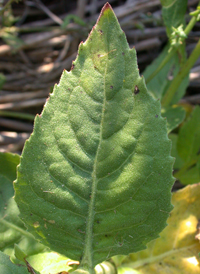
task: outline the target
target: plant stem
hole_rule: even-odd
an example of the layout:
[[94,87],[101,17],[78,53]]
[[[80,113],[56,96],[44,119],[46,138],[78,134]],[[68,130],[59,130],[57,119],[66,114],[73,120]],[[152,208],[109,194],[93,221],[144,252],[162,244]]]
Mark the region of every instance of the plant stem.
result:
[[0,223],[1,223],[10,228],[12,228],[16,230],[27,237],[34,239],[35,239],[33,235],[32,234],[17,226],[3,219],[0,219]]
[[163,107],[168,107],[171,103],[174,96],[179,86],[184,78],[186,77],[190,70],[193,66],[200,55],[200,40],[199,40],[196,46],[188,59],[185,63],[184,65],[176,76],[172,81],[161,102]]
[[187,26],[184,31],[187,36],[188,36],[188,35],[193,28],[196,23],[197,19],[197,17],[195,16],[193,16]]
[[16,112],[12,112],[8,111],[0,110],[0,116],[4,116],[8,117],[17,118],[28,120],[32,120],[33,121],[35,117],[34,115],[30,114]]
[[[148,84],[159,72],[168,62],[175,54],[177,52],[178,48],[173,47],[165,57],[164,59],[154,72],[147,78],[146,83]],[[190,21],[184,31],[187,36],[188,36],[188,35],[196,23],[197,21],[197,14],[196,16],[192,16],[191,20]],[[200,6],[200,3],[197,5]]]

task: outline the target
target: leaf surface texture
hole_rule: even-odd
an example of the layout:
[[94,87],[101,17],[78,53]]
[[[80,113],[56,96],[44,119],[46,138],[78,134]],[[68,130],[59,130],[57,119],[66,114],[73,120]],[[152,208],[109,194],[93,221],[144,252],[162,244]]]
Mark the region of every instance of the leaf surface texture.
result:
[[64,71],[59,84],[55,86],[53,93],[48,100],[41,115],[36,117],[33,134],[25,146],[18,171],[18,178],[15,184],[16,193],[15,197],[21,212],[21,217],[30,231],[46,245],[74,260],[81,261],[81,265],[92,267],[115,254],[128,254],[145,248],[147,242],[157,237],[159,233],[166,225],[166,220],[172,207],[170,201],[171,195],[170,190],[173,182],[172,173],[173,160],[170,156],[171,144],[167,137],[166,123],[161,116],[159,101],[154,100],[147,91],[144,81],[139,75],[135,49],[130,50],[124,34],[110,6],[106,3],[97,22],[93,28],[86,42],[80,44],[77,58],[73,63],[72,70],[68,72]]

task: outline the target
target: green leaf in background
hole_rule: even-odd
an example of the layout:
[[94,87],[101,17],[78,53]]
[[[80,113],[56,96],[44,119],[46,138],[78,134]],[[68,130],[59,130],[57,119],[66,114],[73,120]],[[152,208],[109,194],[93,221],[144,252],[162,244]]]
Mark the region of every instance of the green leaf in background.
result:
[[20,47],[24,45],[24,41],[16,35],[15,30],[13,33],[12,28],[9,28],[11,31],[8,30],[8,31],[3,28],[0,34],[1,39],[6,43],[6,44],[11,46],[13,51],[15,52],[20,49]]
[[17,154],[8,153],[4,153],[0,152],[0,173],[1,175],[6,177],[9,181],[13,182],[16,178],[16,170],[17,166],[20,162],[20,156]]
[[177,152],[180,157],[184,163],[180,170],[176,173],[175,174],[174,176],[178,179],[184,184],[189,184],[196,183],[200,181],[200,107],[196,106],[190,116],[181,128],[178,135],[177,146]]
[[20,159],[19,155],[15,155],[10,153],[0,153],[0,197],[1,195],[0,202],[0,250],[4,250],[8,246],[12,245],[21,238],[21,233],[11,227],[14,223],[18,228],[24,228],[22,221],[18,218],[19,211],[15,202],[13,198],[14,192],[12,181],[16,178],[16,168],[19,163]]
[[24,261],[27,256],[27,255],[16,243],[14,246],[15,253],[15,257],[21,261]]
[[177,146],[178,134],[172,133],[171,132],[168,136],[169,138],[172,142],[172,144],[171,155],[175,158],[174,169],[180,169],[184,164],[184,162],[179,155],[177,151]]
[[[162,99],[171,82],[173,79],[178,73],[180,69],[180,56],[176,52],[174,56],[174,57],[169,60],[168,62],[157,74],[147,85],[147,87],[150,93],[157,99]],[[168,54],[169,46],[166,46],[157,58],[147,67],[143,73],[143,74],[146,80],[152,73],[152,71],[155,71],[156,69],[166,56]],[[181,83],[171,103],[172,104],[176,104],[183,96],[189,83],[189,74]]]
[[10,261],[9,256],[0,251],[0,274],[30,274],[25,266],[22,265],[20,266],[14,264]]
[[142,273],[129,267],[119,267],[118,270],[118,274],[140,274]]
[[187,120],[183,125],[180,130],[178,140],[177,146],[178,152],[181,158],[186,162],[188,162],[195,158],[199,157],[200,149],[200,107],[196,106],[191,114]]
[[20,160],[20,156],[16,154],[6,153],[0,153],[0,250],[12,256],[12,259],[15,260],[14,251],[14,244],[18,243],[21,248],[25,250],[28,255],[33,254],[43,250],[44,246],[35,241],[34,237],[26,231],[26,229],[24,225],[18,216],[19,214],[19,210],[13,198],[14,194],[13,184],[12,182],[16,177],[16,168]]
[[71,261],[67,258],[66,257],[54,252],[43,252],[45,253],[41,253],[28,257],[27,260],[33,268],[40,272],[40,274],[47,274],[68,273],[69,270],[72,270],[72,266],[68,266],[68,262]]
[[1,195],[0,202],[0,250],[4,250],[8,246],[12,245],[21,238],[21,233],[17,230],[13,228],[13,224],[15,224],[19,229],[23,229],[24,227],[23,222],[19,219],[18,214],[19,216],[19,211],[15,202],[13,198],[14,192],[12,182],[3,176],[0,175],[0,197]]
[[130,50],[124,34],[109,4],[106,3],[97,22],[85,43],[80,44],[77,58],[70,72],[64,71],[59,84],[55,86],[54,91],[47,102],[41,115],[36,117],[33,133],[25,145],[18,171],[18,176],[15,186],[15,199],[20,209],[22,219],[33,234],[46,245],[74,260],[80,261],[80,271],[87,271],[94,274],[94,266],[116,254],[126,254],[143,249],[150,240],[157,238],[159,233],[166,225],[166,220],[172,208],[171,204],[172,170],[173,160],[170,156],[171,145],[167,135],[166,123],[160,113],[160,102],[153,99],[147,91],[143,78],[139,77],[135,49]]
[[163,117],[166,117],[167,119],[167,125],[168,133],[170,132],[178,126],[184,119],[186,114],[184,108],[180,106],[174,105],[172,106],[167,108],[163,108],[161,112]]
[[160,0],[163,7],[162,10],[162,15],[167,31],[167,32],[169,39],[173,31],[172,27],[176,28],[180,26],[181,25],[185,25],[185,15],[188,1],[186,0]]
[[70,14],[65,17],[61,26],[61,28],[65,29],[71,22],[73,22],[81,26],[87,26],[87,25],[80,17],[73,14]]
[[0,73],[0,88],[1,90],[6,80],[6,76],[5,78],[4,74]]
[[[200,183],[194,185],[188,186],[174,193],[172,197],[172,203],[174,207],[173,211],[172,211],[168,220],[168,225],[161,233],[159,238],[149,243],[147,249],[138,253],[129,255],[123,262],[121,266],[123,268],[127,267],[136,269],[142,274],[155,274],[159,273],[166,274],[170,273],[177,274],[195,274],[200,273],[200,259],[198,254],[200,251],[200,241],[199,243],[200,236],[198,226],[199,228],[200,210],[199,212],[200,204]],[[114,262],[115,258],[113,258]]]
[[[50,274],[48,273],[54,274],[63,273],[63,274],[71,272],[77,268],[78,266],[78,262],[76,261],[72,261],[64,256],[61,255],[55,252],[46,252],[38,254],[28,257],[27,260],[31,266],[42,274]],[[95,267],[95,274],[117,274],[116,268],[113,263],[106,261]]]

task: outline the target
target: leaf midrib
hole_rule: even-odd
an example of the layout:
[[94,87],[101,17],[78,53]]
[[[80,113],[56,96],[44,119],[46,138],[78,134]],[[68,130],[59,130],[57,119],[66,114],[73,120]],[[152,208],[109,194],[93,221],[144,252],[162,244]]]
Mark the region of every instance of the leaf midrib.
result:
[[[93,178],[92,182],[91,195],[90,203],[89,204],[88,217],[86,225],[85,248],[84,246],[83,258],[81,264],[84,268],[85,265],[89,266],[89,269],[93,269],[94,265],[93,264],[93,253],[92,242],[93,226],[95,213],[94,208],[95,204],[96,192],[98,182],[96,174],[97,168],[97,161],[102,141],[102,137],[103,125],[105,109],[106,99],[106,91],[105,78],[107,71],[107,66],[108,62],[106,62],[105,70],[104,75],[104,97],[102,107],[101,121],[100,125],[99,142],[97,149],[97,150],[94,161],[92,177]],[[108,16],[107,19],[109,19]],[[107,51],[108,53],[108,48]],[[107,59],[108,61],[108,56]]]

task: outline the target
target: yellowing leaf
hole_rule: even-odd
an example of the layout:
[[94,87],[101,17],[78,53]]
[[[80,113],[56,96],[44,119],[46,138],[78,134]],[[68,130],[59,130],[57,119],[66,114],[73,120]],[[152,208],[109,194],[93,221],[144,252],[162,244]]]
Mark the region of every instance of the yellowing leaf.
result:
[[200,182],[199,184],[191,185],[173,194],[172,202],[174,206],[174,208],[168,220],[168,226],[163,231],[158,239],[153,241],[148,244],[148,249],[144,251],[129,255],[129,261],[124,262],[124,266],[133,268],[144,274],[158,273],[183,274],[195,274],[200,273],[200,259],[198,254],[200,251],[200,243],[196,236],[197,232],[197,225],[200,218]]

